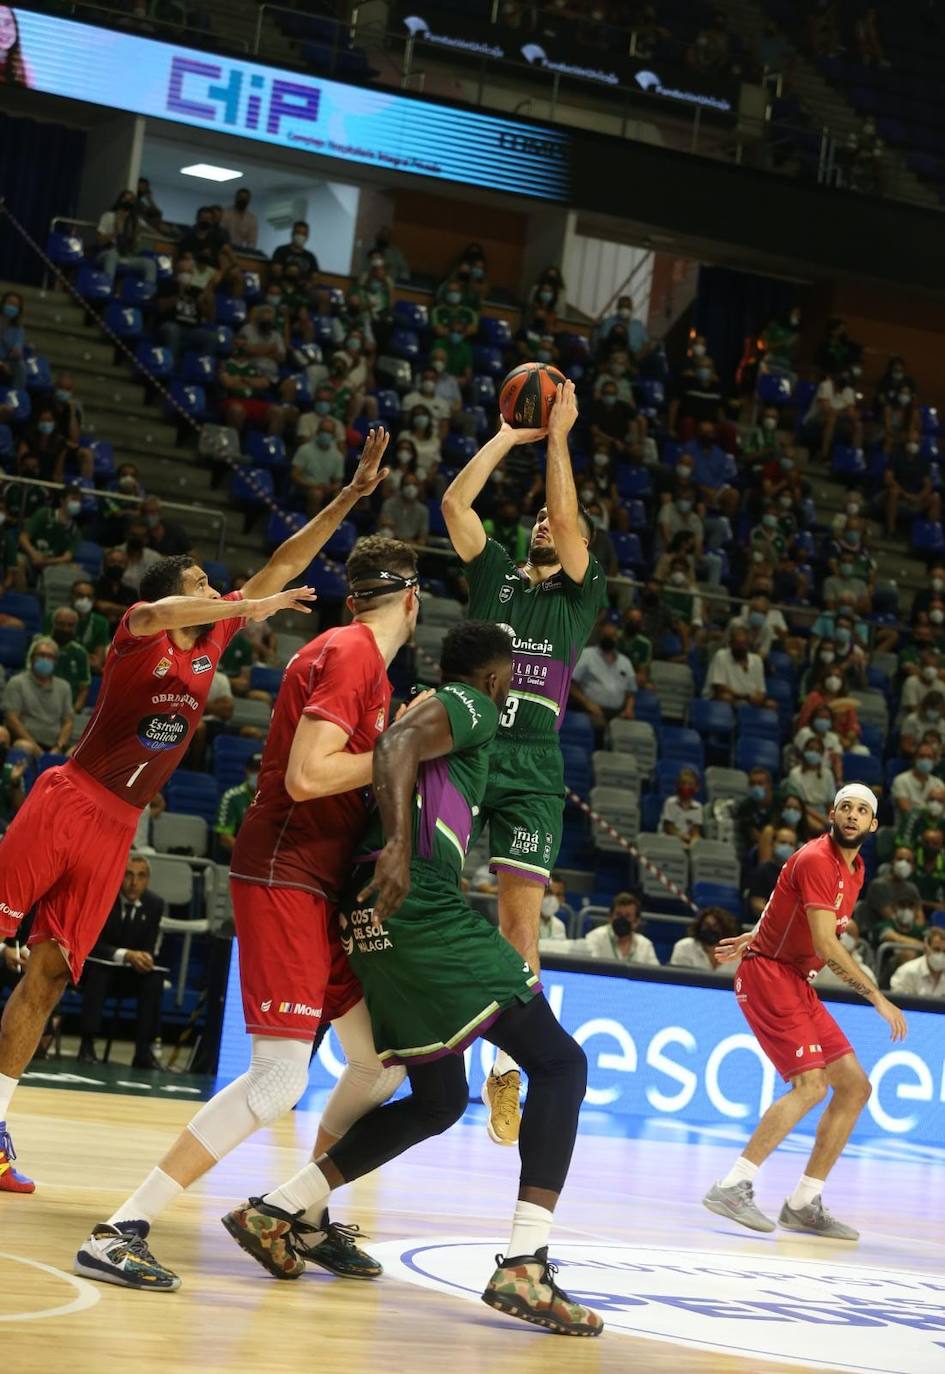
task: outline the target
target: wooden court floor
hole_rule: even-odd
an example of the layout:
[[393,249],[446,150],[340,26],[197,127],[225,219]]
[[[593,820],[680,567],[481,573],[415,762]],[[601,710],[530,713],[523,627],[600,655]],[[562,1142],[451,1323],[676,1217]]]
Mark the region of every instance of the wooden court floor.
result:
[[[221,1213],[250,1193],[261,1192],[298,1168],[313,1138],[317,1116],[299,1111],[242,1146],[156,1224],[153,1250],[184,1278],[177,1295],[140,1294],[70,1278],[72,1256],[93,1222],[105,1216],[140,1180],[194,1110],[195,1103],[22,1087],[11,1119],[21,1162],[41,1185],[32,1197],[0,1195],[0,1369],[6,1374],[68,1369],[71,1374],[97,1374],[111,1367],[169,1371],[315,1371],[319,1374],[356,1374],[370,1370],[467,1374],[626,1371],[725,1374],[849,1368],[918,1374],[945,1369],[945,1166],[856,1156],[842,1167],[828,1198],[837,1213],[864,1229],[857,1247],[782,1233],[757,1238],[705,1212],[698,1200],[737,1150],[737,1144],[581,1135],[569,1186],[560,1205],[552,1249],[605,1246],[604,1258],[622,1257],[620,1265],[594,1281],[595,1292],[620,1287],[639,1247],[663,1255],[677,1288],[659,1340],[625,1329],[642,1302],[611,1293],[615,1323],[595,1341],[563,1340],[501,1316],[470,1299],[489,1277],[492,1250],[504,1249],[517,1176],[517,1152],[492,1146],[478,1123],[464,1123],[340,1194],[332,1209],[336,1220],[358,1221],[388,1264],[411,1241],[425,1271],[441,1262],[437,1241],[458,1237],[473,1242],[466,1293],[406,1282],[398,1260],[377,1283],[343,1281],[317,1270],[294,1282],[275,1282],[236,1247],[218,1223]],[[848,1270],[820,1277],[820,1267],[855,1266],[869,1290],[885,1276],[913,1276],[890,1302],[923,1302],[919,1333],[913,1309],[903,1318],[900,1356],[871,1354],[897,1335],[872,1298],[843,1333],[825,1312],[799,1326],[798,1308],[777,1308],[760,1344],[744,1339],[745,1320],[719,1318],[725,1303],[746,1298],[754,1265],[811,1265],[819,1293],[835,1282],[849,1295]],[[803,1155],[785,1154],[770,1162],[759,1197],[774,1214],[801,1169]],[[704,1302],[719,1328],[691,1343],[692,1322],[704,1322],[701,1278],[679,1276],[703,1251],[714,1254],[714,1295]],[[760,1290],[769,1304],[788,1292],[791,1283],[765,1273]],[[449,1266],[464,1249],[443,1251]]]

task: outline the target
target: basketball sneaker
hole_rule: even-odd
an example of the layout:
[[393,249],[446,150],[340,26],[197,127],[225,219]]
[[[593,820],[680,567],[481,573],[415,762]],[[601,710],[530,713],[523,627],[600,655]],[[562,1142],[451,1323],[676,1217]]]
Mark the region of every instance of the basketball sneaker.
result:
[[588,1337],[600,1335],[604,1325],[597,1313],[568,1297],[555,1283],[557,1267],[549,1262],[547,1247],[543,1247],[534,1254],[512,1258],[496,1257],[497,1267],[481,1298],[486,1304],[506,1314],[543,1327],[557,1334]]
[[83,1277],[130,1288],[160,1292],[176,1291],[181,1285],[180,1278],[161,1264],[151,1252],[146,1242],[151,1227],[146,1221],[122,1221],[114,1225],[104,1223],[96,1226],[75,1259],[72,1270]]
[[383,1273],[382,1265],[359,1247],[357,1241],[362,1235],[359,1226],[331,1222],[327,1209],[323,1214],[317,1227],[300,1220],[293,1222],[294,1248],[301,1257],[341,1277],[360,1279],[375,1279]]
[[729,1187],[722,1187],[720,1183],[715,1183],[703,1199],[703,1204],[708,1210],[732,1220],[750,1229],[761,1232],[771,1232],[775,1230],[775,1224],[761,1212],[754,1199],[753,1187],[750,1181],[744,1180]]
[[276,1278],[282,1280],[299,1278],[305,1270],[305,1261],[300,1256],[296,1242],[296,1228],[301,1222],[301,1213],[291,1213],[271,1204],[258,1197],[250,1197],[247,1202],[221,1218],[222,1224],[239,1246]]
[[513,1068],[500,1076],[490,1072],[486,1077],[481,1091],[483,1102],[490,1109],[487,1121],[487,1133],[492,1141],[502,1146],[513,1146],[518,1143],[521,1120],[520,1095],[520,1072]]
[[821,1195],[817,1194],[805,1207],[794,1210],[786,1200],[777,1221],[782,1228],[821,1236],[827,1238],[850,1241],[858,1241],[859,1231],[835,1219],[824,1207]]
[[4,1122],[0,1122],[0,1192],[29,1194],[35,1191],[35,1182],[17,1170],[12,1163],[16,1156],[11,1137]]

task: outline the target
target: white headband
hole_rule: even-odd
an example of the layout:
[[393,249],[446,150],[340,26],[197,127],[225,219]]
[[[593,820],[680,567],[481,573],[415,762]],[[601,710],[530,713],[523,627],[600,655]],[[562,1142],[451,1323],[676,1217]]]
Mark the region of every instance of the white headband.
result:
[[878,801],[874,793],[862,783],[855,782],[841,787],[836,794],[833,805],[835,809],[843,801],[847,799],[854,799],[862,801],[871,807],[875,818],[878,812]]

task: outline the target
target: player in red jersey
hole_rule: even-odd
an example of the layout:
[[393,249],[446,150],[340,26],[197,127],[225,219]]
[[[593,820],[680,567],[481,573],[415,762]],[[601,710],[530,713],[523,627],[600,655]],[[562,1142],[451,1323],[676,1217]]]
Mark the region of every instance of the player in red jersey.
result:
[[749,934],[719,944],[718,953],[732,959],[743,956],[734,985],[738,1002],[763,1050],[792,1089],[771,1104],[731,1171],[702,1199],[708,1209],[758,1231],[772,1232],[776,1225],[761,1212],[754,1200],[753,1187],[758,1168],[808,1113],[833,1092],[817,1126],[815,1144],[796,1189],[785,1202],[778,1220],[782,1227],[835,1239],[856,1240],[859,1232],[832,1217],[821,1201],[824,1185],[870,1095],[871,1085],[846,1037],[811,986],[811,979],[826,965],[874,1006],[890,1027],[893,1041],[904,1039],[907,1027],[902,1013],[862,973],[841,941],[862,887],[865,868],[858,852],[868,835],[877,829],[877,800],[868,787],[854,782],[837,791],[827,833],[803,846],[786,861],[756,928]]
[[0,1028],[0,1191],[33,1191],[33,1185],[9,1166],[14,1154],[5,1120],[17,1081],[35,1051],[47,1019],[70,978],[76,982],[118,892],[141,809],[150,803],[184,756],[193,730],[200,721],[219,657],[246,620],[262,620],[283,609],[307,610],[314,594],[307,588],[283,590],[304,571],[353,506],[388,475],[380,466],[389,436],[380,428],[369,435],[354,479],[327,508],[285,542],[239,592],[223,598],[211,587],[203,570],[188,555],[160,560],[141,580],[142,599],[121,619],[107,659],[96,709],[68,764],[42,773],[6,834],[0,852],[0,936],[12,935],[26,912],[35,906],[27,971],[7,1003]]
[[[419,605],[415,554],[409,545],[377,535],[357,542],[347,564],[353,624],[321,634],[291,660],[280,689],[260,771],[257,795],[244,820],[230,862],[245,1020],[252,1045],[249,1070],[204,1105],[142,1185],[106,1222],[96,1226],[75,1259],[77,1274],[150,1291],[172,1291],[181,1280],[150,1253],[145,1241],[154,1218],[182,1192],[262,1125],[272,1123],[296,1104],[306,1089],[313,1042],[321,1020],[333,1019],[350,1066],[326,1106],[314,1154],[320,1154],[375,1102],[384,1100],[403,1075],[392,1080],[376,1056],[360,985],[348,968],[333,926],[334,908],[368,818],[374,742],[386,726],[391,694],[386,668],[414,631]],[[381,1267],[335,1232],[322,1211],[308,1221],[312,1239],[304,1257],[351,1276],[375,1277]],[[360,1071],[357,1082],[345,1081],[354,1066]]]

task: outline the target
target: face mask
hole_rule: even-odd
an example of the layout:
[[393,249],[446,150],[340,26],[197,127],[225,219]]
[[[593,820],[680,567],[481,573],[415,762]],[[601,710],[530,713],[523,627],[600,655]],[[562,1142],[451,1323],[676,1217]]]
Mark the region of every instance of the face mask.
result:
[[683,800],[690,800],[695,796],[696,788],[694,784],[690,783],[683,783],[678,786],[677,792],[679,797]]
[[780,457],[780,468],[785,472],[789,472],[793,470],[794,466],[794,462],[793,459],[786,457]]
[[298,248],[304,248],[306,241],[306,236],[302,234],[293,234],[292,239],[292,244]]
[[916,771],[922,774],[927,775],[931,773],[933,768],[933,760],[927,757],[917,758],[915,765]]
[[846,950],[851,951],[855,948],[856,942],[853,936],[849,932],[845,931],[840,935],[840,942]]
[[413,454],[410,448],[403,447],[397,450],[397,460],[399,465],[404,466],[412,462]]
[[160,523],[160,515],[151,511],[145,517],[146,524],[152,529],[156,528]]
[[915,913],[913,909],[909,908],[900,908],[897,912],[897,923],[909,929],[914,924],[915,918]]
[[617,398],[616,393],[603,393],[601,398],[603,403],[606,407],[611,407],[615,406]]
[[787,842],[775,844],[773,851],[775,857],[783,863],[794,853],[794,846]]
[[897,398],[900,405],[906,406],[911,401],[911,393],[908,391],[900,391]]
[[777,517],[773,514],[764,514],[762,523],[766,529],[775,529],[777,525]]
[[932,723],[936,723],[940,718],[940,712],[936,709],[930,709],[925,711],[924,715],[927,722]]
[[616,312],[619,318],[625,321],[630,320],[632,311],[626,307],[622,307]]
[[702,927],[697,937],[700,943],[708,947],[713,947],[718,944],[721,938],[721,932],[718,926],[711,924],[707,924]]
[[37,655],[33,661],[33,669],[36,674],[42,676],[51,676],[56,665],[56,661],[47,655]]
[[800,823],[802,812],[794,808],[782,809],[782,818],[791,828],[795,828]]
[[482,280],[484,276],[484,269],[480,266],[473,266],[470,270],[470,276],[476,280]]
[[536,357],[537,361],[548,363],[552,360],[552,353],[546,349],[540,349],[536,351]]
[[751,611],[748,618],[749,624],[754,628],[760,628],[765,624],[766,616],[764,612],[758,611]]
[[612,929],[615,936],[619,939],[625,939],[633,933],[633,927],[630,919],[622,915],[614,916],[612,923]]
[[446,293],[445,298],[448,303],[452,305],[460,304],[461,298],[461,293],[457,291],[450,291]]
[[846,578],[852,577],[854,571],[853,564],[847,562],[840,565],[840,571],[842,576]]
[[548,918],[554,917],[557,913],[559,906],[558,899],[552,894],[548,894],[543,897],[541,904],[541,913],[543,917]]
[[684,498],[676,501],[677,510],[682,514],[686,514],[690,512],[692,507],[692,502],[689,500]]
[[403,498],[409,502],[416,501],[418,492],[416,486],[412,485],[402,487]]
[[788,495],[784,494],[779,499],[779,506],[781,510],[787,512],[791,510],[793,505],[792,498]]
[[133,493],[137,491],[138,487],[137,479],[132,474],[126,474],[118,478],[118,490],[124,493]]
[[829,664],[835,661],[835,653],[831,650],[825,650],[820,652],[819,657],[820,661],[825,664]]
[[316,437],[316,445],[323,450],[329,449],[333,443],[333,436],[327,432],[319,432]]
[[61,403],[66,403],[70,401],[72,394],[69,390],[62,388],[57,388],[55,392],[55,399]]
[[434,370],[439,373],[443,372],[445,368],[445,360],[437,358],[431,361],[431,365]]
[[852,634],[850,630],[844,627],[840,627],[835,630],[835,638],[837,642],[843,645],[849,644],[852,638]]
[[248,772],[246,776],[247,784],[252,791],[255,791],[258,783],[258,772]]
[[942,802],[935,800],[931,800],[926,803],[926,809],[932,816],[937,817],[941,815],[945,809]]
[[71,500],[66,503],[65,509],[67,514],[74,519],[81,511],[81,502],[76,500]]
[[940,625],[945,621],[945,612],[938,608],[934,608],[929,613],[929,619],[933,624]]
[[693,469],[692,465],[688,463],[677,465],[677,474],[681,480],[688,480],[691,476]]
[[193,278],[193,274],[189,272],[180,272],[177,276],[178,283],[181,288],[186,288],[190,286]]
[[326,400],[320,400],[315,403],[314,407],[315,413],[324,415],[330,412],[330,402]]
[[907,860],[896,860],[893,864],[893,871],[895,876],[901,880],[905,880],[909,878],[913,871],[912,864]]
[[945,588],[945,580],[941,576],[931,578],[931,589],[937,592],[942,592]]
[[773,432],[777,427],[777,419],[774,417],[769,417],[765,416],[762,421],[762,426],[766,431]]
[[682,586],[686,585],[687,579],[686,574],[680,571],[676,571],[671,574],[670,581],[674,586]]
[[420,386],[420,390],[422,394],[429,396],[435,394],[435,381],[431,379],[426,379],[421,382]]
[[462,333],[456,330],[449,331],[448,339],[454,346],[461,342],[463,337]]
[[804,760],[806,765],[812,768],[820,767],[822,756],[819,751],[807,749],[803,753]]
[[421,432],[425,432],[430,427],[430,419],[428,415],[418,414],[413,418],[413,427]]
[[844,538],[846,543],[854,547],[858,547],[861,540],[861,532],[858,530],[853,530],[845,534]]
[[593,486],[587,486],[581,488],[581,498],[585,505],[595,499],[596,493]]
[[938,671],[934,665],[926,665],[922,670],[922,677],[927,682],[931,682],[935,681],[938,675]]
[[709,368],[702,367],[702,368],[697,369],[696,376],[701,383],[707,383],[711,378],[712,374]]
[[51,435],[55,429],[55,425],[54,421],[43,420],[38,422],[37,428],[40,434],[47,436]]
[[3,312],[6,317],[12,320],[17,318],[19,314],[19,307],[13,303],[4,303]]
[[553,292],[550,290],[542,290],[539,294],[539,299],[546,304],[550,303],[553,299]]
[[384,265],[384,258],[380,255],[374,255],[369,260],[369,264],[372,269],[382,268]]
[[830,730],[831,720],[823,718],[818,718],[813,721],[813,728],[820,734],[825,734]]
[[697,343],[692,346],[692,356],[698,358],[705,356],[706,351],[705,344]]
[[764,785],[760,784],[752,784],[749,789],[749,793],[752,799],[759,802],[764,802],[766,795],[766,789]]
[[917,454],[919,450],[919,444],[913,441],[906,444],[906,451],[911,455]]
[[90,613],[93,607],[93,602],[91,598],[87,597],[77,597],[73,603],[74,608],[80,616],[84,616]]
[[929,951],[926,956],[927,962],[932,971],[939,972],[945,969],[945,951]]
[[268,294],[266,298],[267,303],[273,308],[277,308],[281,303],[281,295],[277,294]]
[[827,690],[832,693],[840,692],[839,691],[842,685],[842,679],[838,676],[832,675],[826,678],[825,685]]

